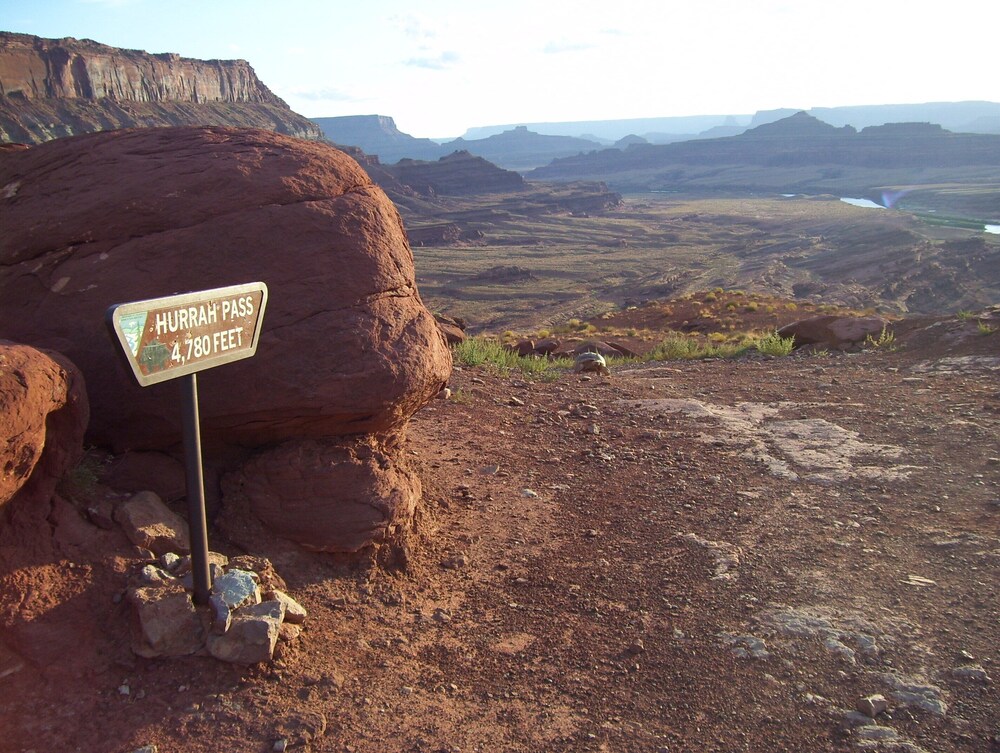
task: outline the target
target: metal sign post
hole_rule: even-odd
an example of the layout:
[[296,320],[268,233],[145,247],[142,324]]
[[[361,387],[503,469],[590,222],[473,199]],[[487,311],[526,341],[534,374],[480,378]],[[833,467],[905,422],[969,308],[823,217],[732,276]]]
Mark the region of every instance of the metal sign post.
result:
[[137,382],[143,387],[182,376],[182,418],[190,540],[195,604],[208,604],[211,581],[208,563],[208,544],[196,372],[253,356],[256,351],[267,295],[266,284],[258,282],[111,306],[106,312],[106,322]]

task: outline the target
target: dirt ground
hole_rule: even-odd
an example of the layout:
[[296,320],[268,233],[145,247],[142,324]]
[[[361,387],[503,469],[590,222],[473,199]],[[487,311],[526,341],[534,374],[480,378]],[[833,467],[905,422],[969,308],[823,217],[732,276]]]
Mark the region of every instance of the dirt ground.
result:
[[[897,351],[646,364],[615,369],[610,377],[567,375],[545,382],[469,368],[454,372],[451,399],[435,401],[417,414],[408,433],[411,455],[424,480],[426,502],[410,545],[389,568],[385,556],[349,565],[287,547],[269,553],[292,593],[309,611],[303,634],[269,666],[239,667],[208,658],[138,659],[128,649],[124,573],[135,564],[120,531],[80,532],[78,521],[53,524],[62,559],[53,565],[26,563],[0,580],[0,624],[29,627],[40,648],[30,657],[0,647],[0,751],[127,753],[151,744],[160,753],[295,750],[326,751],[901,751],[934,753],[1000,751],[1000,339],[977,332],[975,321],[901,329]],[[873,720],[855,710],[861,698],[884,695],[889,709]],[[235,554],[217,531],[212,548]]]

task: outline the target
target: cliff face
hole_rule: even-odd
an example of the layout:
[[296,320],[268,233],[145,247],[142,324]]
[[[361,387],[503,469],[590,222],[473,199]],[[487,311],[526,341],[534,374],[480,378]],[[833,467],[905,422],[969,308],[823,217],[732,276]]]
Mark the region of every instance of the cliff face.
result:
[[249,63],[242,60],[195,60],[172,54],[151,54],[141,51],[119,49],[88,40],[65,39],[55,40],[0,31],[0,141],[37,143],[62,136],[117,128],[186,125],[221,125],[262,128],[302,138],[317,139],[322,136],[315,124],[292,111],[259,80]]

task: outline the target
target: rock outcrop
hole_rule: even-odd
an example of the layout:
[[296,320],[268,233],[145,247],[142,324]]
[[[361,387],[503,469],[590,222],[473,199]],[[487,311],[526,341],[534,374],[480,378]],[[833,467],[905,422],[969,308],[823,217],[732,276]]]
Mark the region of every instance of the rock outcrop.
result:
[[839,349],[845,349],[865,342],[867,338],[877,338],[891,325],[887,320],[877,316],[854,317],[850,316],[824,315],[801,320],[788,324],[778,330],[778,335],[784,338],[793,337],[795,348],[810,345]]
[[[25,519],[40,520],[48,514],[52,493],[62,476],[79,461],[83,453],[83,438],[89,415],[87,397],[82,376],[76,367],[60,354],[41,351],[35,348],[0,340],[0,511]],[[9,510],[8,503],[18,508]]]
[[295,113],[260,81],[246,60],[194,60],[169,53],[157,54],[114,48],[89,40],[45,39],[29,35],[0,32],[0,141],[35,143],[69,135],[122,128],[191,125],[219,125],[267,129],[310,140],[323,137],[314,123]]
[[[382,453],[368,504],[360,491],[342,505],[328,468],[321,472],[307,462],[290,471],[298,486],[312,491],[310,510],[286,511],[277,532],[310,531],[312,548],[322,548],[323,530],[333,531],[338,513],[360,503],[375,511],[368,529],[376,536],[407,522],[419,491],[415,478],[400,460],[397,438],[410,415],[441,390],[451,370],[450,355],[436,323],[416,292],[411,254],[399,215],[387,197],[352,159],[330,146],[265,132],[212,128],[173,128],[94,133],[0,155],[0,197],[7,231],[0,238],[0,317],[8,337],[64,351],[86,375],[93,415],[89,441],[117,450],[170,448],[181,436],[178,396],[168,383],[140,389],[118,362],[117,347],[104,328],[104,311],[113,304],[255,280],[268,283],[269,301],[256,356],[199,375],[202,436],[206,447],[229,447],[246,455],[258,447],[310,441],[336,446],[338,437],[370,434]],[[395,479],[399,495],[385,492]]]
[[434,162],[427,162],[407,159],[383,168],[402,183],[423,195],[472,195],[486,193],[504,193],[523,191],[526,183],[518,173],[498,167],[481,157],[475,156],[466,151],[457,151]]

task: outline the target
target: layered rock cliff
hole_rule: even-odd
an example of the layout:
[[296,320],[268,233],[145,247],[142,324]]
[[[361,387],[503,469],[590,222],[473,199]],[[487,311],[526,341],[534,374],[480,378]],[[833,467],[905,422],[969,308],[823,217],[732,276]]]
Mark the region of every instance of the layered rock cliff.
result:
[[0,32],[0,142],[38,143],[63,136],[118,128],[194,125],[219,125],[265,129],[301,138],[318,139],[323,136],[315,124],[296,113],[262,83],[247,60],[194,60],[170,53],[158,54],[115,48],[89,40],[45,39],[29,35]]

